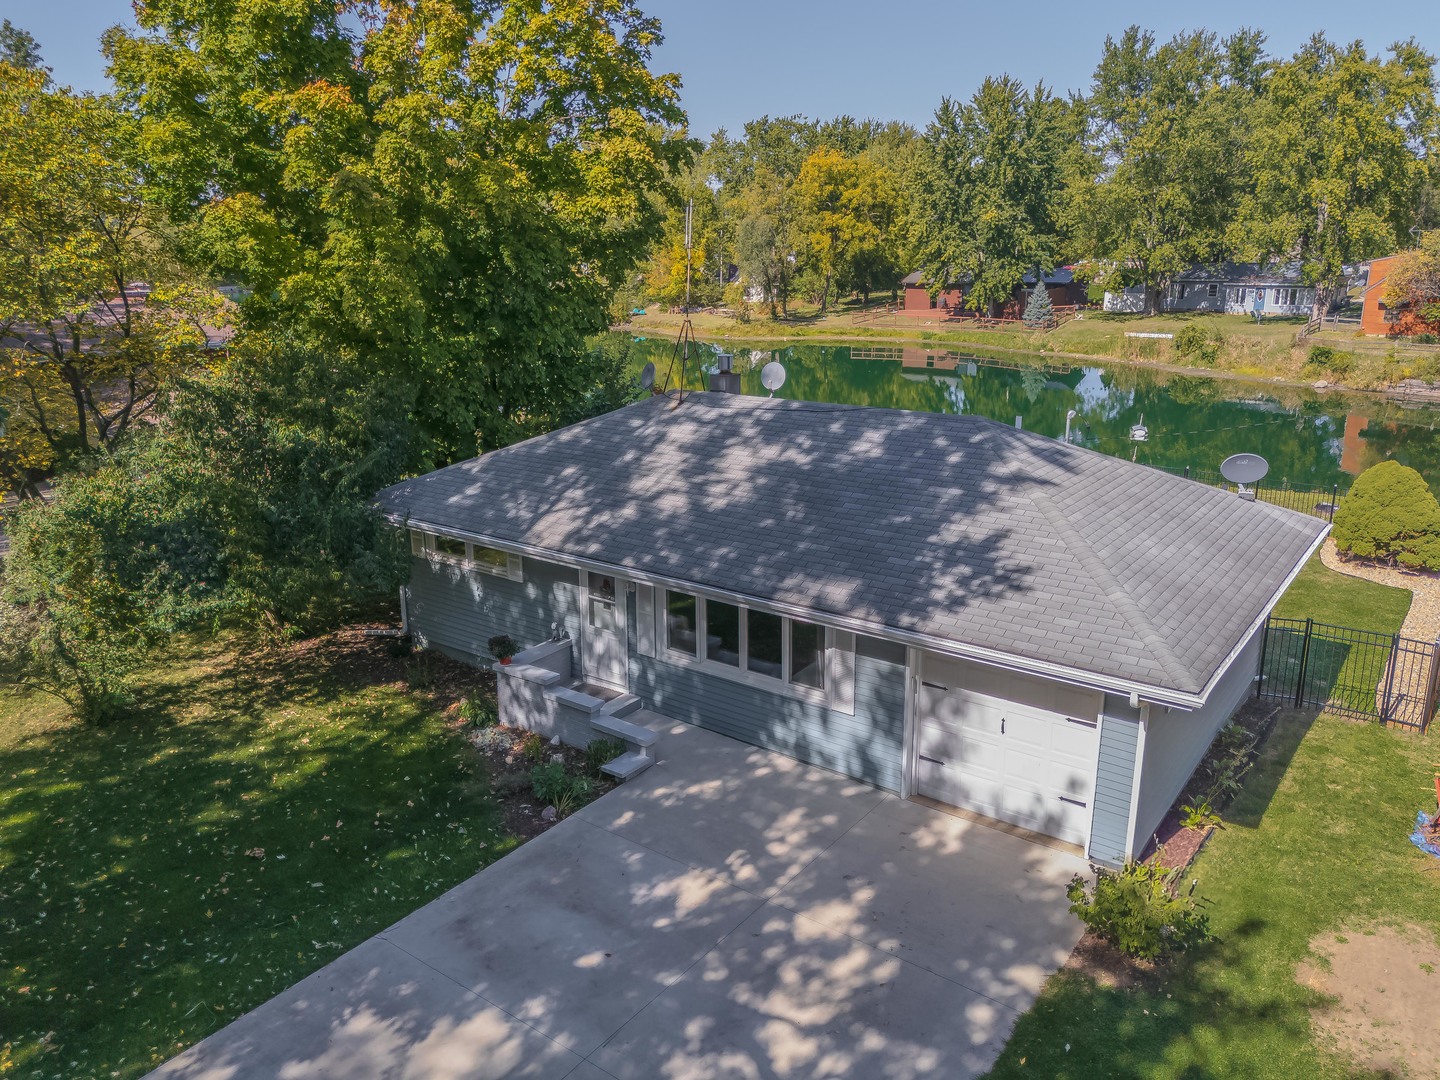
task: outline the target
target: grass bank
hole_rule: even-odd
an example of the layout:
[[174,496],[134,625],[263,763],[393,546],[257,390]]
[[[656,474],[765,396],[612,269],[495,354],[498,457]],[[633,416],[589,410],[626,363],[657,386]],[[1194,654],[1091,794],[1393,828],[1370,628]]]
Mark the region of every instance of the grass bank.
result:
[[484,765],[444,706],[455,697],[454,677],[478,683],[480,672],[459,671],[443,686],[430,666],[390,657],[383,645],[352,633],[258,656],[222,642],[182,641],[143,676],[135,717],[104,730],[79,727],[46,699],[0,692],[0,1074],[30,1077],[136,1076],[282,990],[513,848],[519,842],[491,795]]
[[1274,614],[1280,618],[1313,619],[1319,623],[1342,626],[1383,634],[1398,633],[1409,610],[1412,597],[1409,591],[1368,581],[1337,572],[1325,566],[1317,553],[1305,566],[1275,608]]
[[[1258,323],[1246,316],[1205,313],[1181,313],[1153,317],[1090,312],[1049,333],[1020,328],[984,331],[945,321],[928,326],[903,318],[857,323],[854,312],[820,315],[800,310],[788,319],[751,318],[748,323],[729,316],[700,313],[691,316],[696,335],[705,340],[765,341],[806,340],[885,342],[961,350],[1038,352],[1062,358],[1102,360],[1253,379],[1276,379],[1306,385],[1320,381],[1352,389],[1377,390],[1393,386],[1406,379],[1440,380],[1440,347],[1398,347],[1389,342],[1331,330],[1301,344],[1296,339],[1306,320],[1276,317]],[[677,334],[682,321],[679,315],[649,313],[634,318],[624,327],[636,333]],[[1213,347],[1205,353],[1179,351],[1173,339],[1127,337],[1131,334],[1177,334],[1187,327],[1199,327]],[[1337,354],[1323,363],[1312,362],[1312,348],[1319,343]]]

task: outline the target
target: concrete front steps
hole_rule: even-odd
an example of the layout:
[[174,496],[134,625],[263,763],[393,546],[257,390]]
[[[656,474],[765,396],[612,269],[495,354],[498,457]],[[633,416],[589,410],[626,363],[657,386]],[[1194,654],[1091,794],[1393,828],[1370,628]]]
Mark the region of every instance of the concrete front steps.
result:
[[624,695],[607,703],[591,720],[591,727],[603,736],[624,741],[629,750],[601,767],[602,772],[623,782],[637,776],[654,764],[653,749],[659,738],[657,732],[625,718],[632,717],[639,720],[660,718],[642,709],[640,699],[632,695]]

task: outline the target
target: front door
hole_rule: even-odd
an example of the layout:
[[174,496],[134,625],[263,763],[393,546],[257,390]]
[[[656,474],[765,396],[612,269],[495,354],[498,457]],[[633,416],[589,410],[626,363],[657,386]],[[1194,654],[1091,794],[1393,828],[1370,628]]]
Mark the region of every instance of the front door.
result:
[[624,618],[624,581],[611,575],[586,572],[584,630],[582,648],[585,675],[587,679],[623,690],[627,688],[627,645]]

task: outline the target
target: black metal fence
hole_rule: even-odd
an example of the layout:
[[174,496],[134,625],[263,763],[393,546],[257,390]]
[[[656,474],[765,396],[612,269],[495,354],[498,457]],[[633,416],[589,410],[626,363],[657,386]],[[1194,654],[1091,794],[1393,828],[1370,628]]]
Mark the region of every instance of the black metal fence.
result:
[[[1294,488],[1287,481],[1262,481],[1248,486],[1255,492],[1257,500],[1267,502],[1333,522],[1333,514],[1348,491],[1337,484],[1328,489]],[[1218,472],[1188,467],[1181,468],[1162,466],[1152,466],[1165,471],[1233,492],[1238,490],[1236,485],[1226,480]]]
[[1302,620],[1271,617],[1264,630],[1257,696],[1303,707],[1318,707],[1339,715],[1379,721],[1424,731],[1435,714],[1440,686],[1440,646],[1434,643]]

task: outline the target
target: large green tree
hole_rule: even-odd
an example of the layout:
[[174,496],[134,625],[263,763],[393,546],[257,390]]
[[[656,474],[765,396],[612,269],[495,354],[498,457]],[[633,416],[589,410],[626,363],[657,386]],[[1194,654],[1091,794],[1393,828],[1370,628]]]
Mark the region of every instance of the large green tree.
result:
[[1083,154],[1072,157],[1066,192],[1064,220],[1073,255],[1098,265],[1108,286],[1143,286],[1146,311],[1157,312],[1174,276],[1194,263],[1228,256],[1240,198],[1249,183],[1246,153],[1251,110],[1263,78],[1263,36],[1243,30],[1222,40],[1208,31],[1186,32],[1158,46],[1153,34],[1132,25],[1118,40],[1107,37],[1086,104],[1088,122]]
[[418,439],[411,466],[462,457],[542,429],[588,383],[584,337],[605,325],[608,298],[656,237],[661,210],[651,195],[687,156],[676,78],[649,70],[660,27],[627,0],[253,0],[240,4],[197,4],[192,0],[139,0],[135,34],[116,27],[104,39],[115,81],[139,117],[150,182],[176,220],[186,224],[190,251],[210,268],[251,286],[244,316],[254,328],[287,328],[334,357],[389,381],[395,407],[412,411]]
[[1412,40],[1392,46],[1385,57],[1370,54],[1360,41],[1341,46],[1318,34],[1290,59],[1274,66],[1256,112],[1255,136],[1250,142],[1248,162],[1254,178],[1253,193],[1245,201],[1245,241],[1261,257],[1299,258],[1306,281],[1316,286],[1314,314],[1319,315],[1342,287],[1346,263],[1393,252],[1418,222],[1437,134],[1433,58]]
[[0,407],[7,419],[0,433],[0,477],[8,488],[114,441],[154,406],[170,372],[193,360],[208,340],[203,324],[220,319],[220,297],[187,284],[168,255],[163,225],[146,202],[135,166],[134,125],[108,98],[77,94],[53,84],[25,36],[12,28],[0,52],[24,61],[23,66],[0,59],[0,342]]
[[1009,299],[1027,270],[1053,267],[1061,244],[1055,217],[1062,186],[1066,106],[1041,85],[1029,92],[1013,77],[987,78],[968,104],[944,99],[927,131],[910,210],[922,272],[935,290],[960,277],[969,279],[968,302],[977,308],[994,309]]
[[797,227],[803,252],[817,280],[821,313],[827,310],[834,285],[854,271],[856,257],[878,249],[888,235],[896,210],[895,184],[890,172],[866,155],[848,156],[838,149],[822,148],[809,155],[792,186]]

